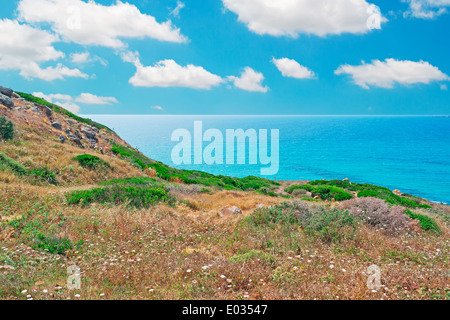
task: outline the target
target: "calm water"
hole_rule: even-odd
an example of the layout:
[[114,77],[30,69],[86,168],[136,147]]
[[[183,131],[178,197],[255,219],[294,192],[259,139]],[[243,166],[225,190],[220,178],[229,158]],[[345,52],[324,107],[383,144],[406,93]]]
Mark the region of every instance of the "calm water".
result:
[[[221,130],[225,136],[225,129],[280,129],[280,170],[276,176],[277,180],[342,179],[348,178],[352,181],[371,183],[388,187],[436,201],[450,203],[450,118],[416,117],[378,117],[286,116],[127,116],[91,115],[90,118],[104,124],[113,129],[125,140],[151,158],[175,167],[171,159],[171,150],[177,143],[171,141],[171,134],[175,129],[184,128],[193,133],[194,120],[203,120],[203,130],[214,128]],[[182,168],[240,177],[251,175],[260,176],[260,166],[240,165],[222,165],[218,166],[198,165],[187,165]]]

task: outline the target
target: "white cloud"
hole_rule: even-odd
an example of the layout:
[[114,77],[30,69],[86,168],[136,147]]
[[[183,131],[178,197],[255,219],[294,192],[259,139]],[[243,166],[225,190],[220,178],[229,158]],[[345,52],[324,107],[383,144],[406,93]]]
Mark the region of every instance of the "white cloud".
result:
[[296,61],[292,59],[285,58],[277,59],[273,58],[272,61],[284,77],[290,77],[298,79],[310,79],[315,77],[315,73],[307,68],[301,65]]
[[88,93],[82,93],[77,99],[76,97],[76,102],[85,104],[100,105],[109,105],[114,103],[118,103],[117,99],[113,97],[102,97],[98,96]]
[[59,41],[59,37],[46,31],[38,29],[8,19],[0,20],[0,70],[19,70],[22,76],[28,78],[37,78],[49,81],[66,77],[71,77],[88,78],[88,75],[84,74],[78,69],[71,69],[58,63],[56,67],[50,66],[43,69],[40,64],[59,59],[65,57],[64,53],[55,49],[52,44]]
[[151,108],[161,111],[164,109],[160,106],[155,106]]
[[128,52],[121,54],[123,61],[133,63],[137,69],[136,73],[129,81],[134,87],[184,87],[198,89],[211,89],[212,87],[220,85],[224,80],[220,77],[209,72],[202,67],[193,65],[188,65],[184,67],[179,65],[173,60],[163,60],[158,62],[152,66],[143,66],[141,63],[137,53]]
[[447,91],[448,89],[447,85],[443,84],[440,86],[440,89],[443,91]]
[[270,89],[266,86],[263,86],[262,83],[264,80],[264,76],[262,73],[254,71],[251,67],[246,67],[242,73],[240,77],[230,76],[228,78],[229,81],[233,82],[236,87],[246,91],[257,92],[261,92],[266,93]]
[[373,60],[371,64],[365,63],[358,66],[344,65],[340,66],[335,72],[336,75],[347,74],[351,76],[356,84],[366,89],[370,87],[393,88],[395,84],[406,85],[421,83],[427,84],[433,81],[448,81],[450,78],[436,67],[424,61],[416,62],[407,60],[403,61],[392,59],[387,59],[383,62],[378,60]]
[[403,0],[403,2],[407,2],[409,5],[409,10],[405,12],[404,17],[411,17],[423,19],[433,19],[447,12],[446,7],[450,7],[450,0]]
[[113,97],[102,97],[98,96],[88,93],[83,93],[75,99],[72,96],[64,94],[45,94],[41,92],[34,92],[33,95],[41,98],[51,103],[53,103],[62,107],[73,113],[79,113],[80,109],[79,105],[74,102],[85,104],[98,105],[103,105],[115,103],[118,103],[117,99]]
[[71,62],[79,65],[83,65],[94,62],[100,62],[103,66],[107,66],[108,62],[105,60],[97,56],[92,56],[89,52],[85,51],[87,52],[76,53],[72,53],[70,56]]
[[49,23],[57,34],[61,35],[64,41],[70,41],[84,45],[92,45],[116,48],[122,48],[126,46],[120,39],[127,38],[153,38],[161,41],[178,42],[185,42],[186,38],[180,34],[180,30],[173,26],[170,20],[159,24],[154,17],[140,12],[136,6],[119,1],[109,6],[98,4],[93,1],[86,2],[79,0],[20,0],[18,7],[19,18],[29,23]]
[[181,10],[185,7],[185,4],[183,2],[179,1],[177,1],[177,6],[170,12],[170,16],[171,15],[177,18],[178,18]]
[[225,8],[237,14],[239,21],[246,24],[250,30],[258,34],[262,35],[266,34],[274,36],[287,36],[296,37],[300,34],[312,34],[320,36],[325,36],[329,34],[338,34],[347,33],[362,34],[367,32],[372,29],[377,29],[381,28],[381,23],[387,21],[381,14],[378,7],[369,3],[365,0],[279,0],[275,1],[269,0],[222,0]]
[[58,94],[48,94],[48,95],[41,92],[34,92],[33,95],[37,97],[39,97],[49,102],[60,106],[71,112],[76,114],[80,112],[80,107],[76,104],[72,102],[72,98],[70,95]]

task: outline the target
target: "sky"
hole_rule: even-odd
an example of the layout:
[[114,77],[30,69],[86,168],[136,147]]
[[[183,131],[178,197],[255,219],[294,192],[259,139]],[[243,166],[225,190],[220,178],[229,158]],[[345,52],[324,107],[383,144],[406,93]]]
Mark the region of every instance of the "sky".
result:
[[437,115],[450,114],[450,62],[450,0],[138,0],[132,1],[90,0],[0,0],[0,85],[39,96],[79,114],[205,114],[354,115]]

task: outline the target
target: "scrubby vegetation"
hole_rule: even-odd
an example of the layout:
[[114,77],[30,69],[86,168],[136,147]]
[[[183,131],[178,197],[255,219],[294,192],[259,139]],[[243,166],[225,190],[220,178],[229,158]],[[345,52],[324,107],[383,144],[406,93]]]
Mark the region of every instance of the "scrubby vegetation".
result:
[[340,210],[322,206],[313,206],[304,202],[293,201],[291,202],[285,202],[280,205],[269,208],[258,209],[250,218],[251,222],[256,225],[261,225],[265,226],[280,223],[297,224],[309,235],[320,238],[325,243],[339,242],[353,237],[356,229],[354,217],[345,210]]
[[288,188],[284,191],[293,194],[299,189],[308,191],[312,193],[314,197],[317,196],[324,200],[329,200],[334,199],[337,201],[342,201],[352,199],[353,195],[348,192],[355,192],[359,198],[370,197],[382,199],[393,205],[397,205],[412,208],[422,208],[426,209],[431,208],[428,204],[422,204],[418,198],[414,199],[407,197],[397,195],[387,188],[369,184],[362,183],[353,183],[349,181],[335,180],[318,180],[309,182],[305,185],[295,185]]
[[20,164],[5,155],[4,153],[0,152],[0,170],[4,171],[6,170],[10,170],[15,174],[19,176],[23,176],[28,174],[28,173],[27,169]]
[[82,191],[74,191],[68,194],[67,195],[67,203],[71,205],[77,204],[88,205],[95,203],[105,204],[108,203],[119,205],[120,204],[126,204],[133,207],[140,208],[147,208],[150,206],[163,202],[173,205],[174,199],[166,189],[160,187],[152,188],[137,186],[133,186],[113,185],[113,186]]
[[420,225],[424,230],[431,231],[439,233],[440,229],[438,225],[431,217],[421,214],[417,213],[413,213],[411,210],[407,209],[405,212],[411,219],[418,220],[420,224]]
[[110,164],[102,159],[99,158],[99,157],[86,154],[82,155],[80,155],[74,158],[73,159],[78,162],[81,166],[89,170],[92,170],[107,169],[111,168]]
[[325,185],[313,186],[309,184],[306,185],[295,185],[288,188],[285,191],[292,194],[296,192],[296,190],[298,195],[299,194],[297,190],[303,190],[311,192],[312,196],[317,197],[323,200],[330,200],[334,199],[336,201],[342,201],[352,199],[353,197],[351,194],[340,188],[335,186],[327,186]]
[[12,122],[11,121],[7,121],[5,117],[0,117],[0,141],[4,141],[13,139],[14,135],[14,126]]

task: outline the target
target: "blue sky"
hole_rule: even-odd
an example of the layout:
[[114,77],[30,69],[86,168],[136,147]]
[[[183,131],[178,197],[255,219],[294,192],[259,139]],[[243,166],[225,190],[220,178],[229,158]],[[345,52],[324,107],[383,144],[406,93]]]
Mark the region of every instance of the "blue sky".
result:
[[147,0],[131,1],[36,0],[2,1],[0,17],[0,84],[21,91],[38,94],[81,114],[357,114],[367,115],[388,114],[450,114],[449,74],[450,42],[448,32],[450,28],[450,0],[339,0],[301,0],[295,1],[239,0]]

